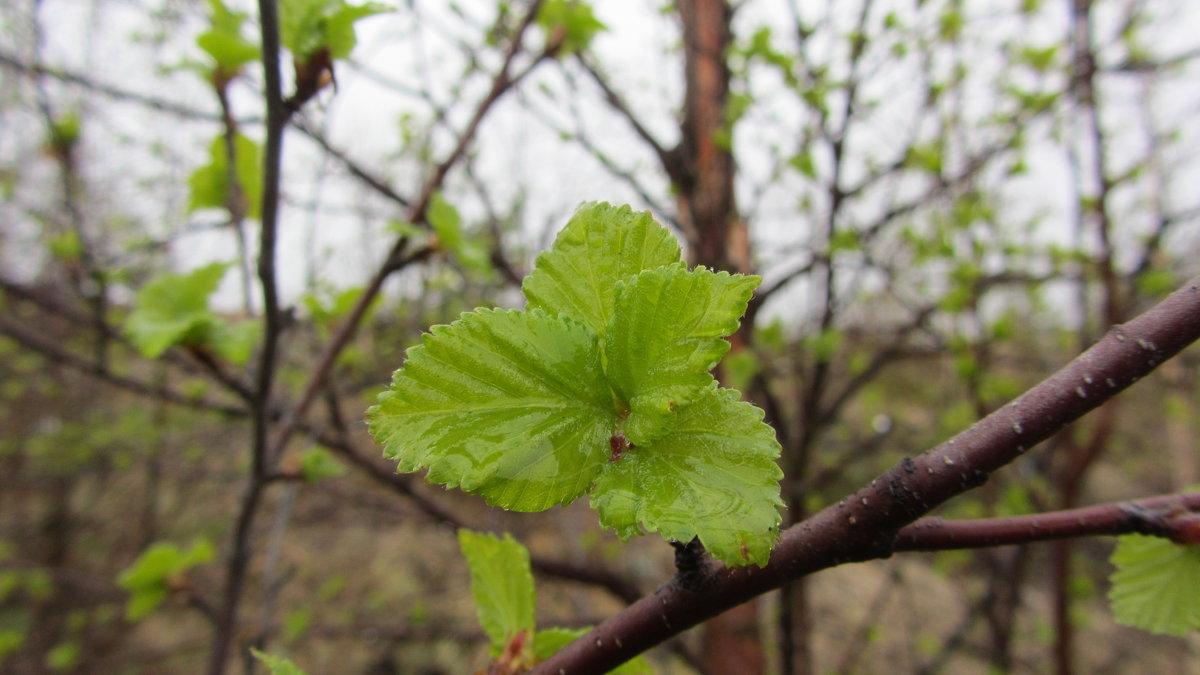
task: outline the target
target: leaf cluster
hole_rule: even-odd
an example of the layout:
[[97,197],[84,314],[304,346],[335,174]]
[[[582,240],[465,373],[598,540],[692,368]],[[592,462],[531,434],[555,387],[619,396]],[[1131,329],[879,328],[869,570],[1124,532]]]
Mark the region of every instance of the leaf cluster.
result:
[[135,562],[118,577],[119,585],[131,593],[126,605],[126,617],[132,621],[139,620],[153,611],[175,590],[183,585],[182,575],[190,569],[213,559],[215,552],[210,542],[204,539],[198,539],[186,551],[171,543],[162,542],[151,545]]
[[719,388],[710,372],[730,347],[724,338],[735,332],[759,278],[685,267],[676,238],[648,214],[596,202],[582,206],[524,281],[525,311],[477,309],[449,325],[434,326],[394,375],[391,387],[367,413],[372,433],[403,472],[429,468],[428,480],[481,495],[491,504],[518,511],[538,511],[570,502],[589,492],[602,524],[626,539],[644,530],[659,532],[666,540],[689,541],[697,536],[713,555],[729,564],[765,563],[777,535],[779,496],[778,444],[760,409],[739,400],[739,392]]

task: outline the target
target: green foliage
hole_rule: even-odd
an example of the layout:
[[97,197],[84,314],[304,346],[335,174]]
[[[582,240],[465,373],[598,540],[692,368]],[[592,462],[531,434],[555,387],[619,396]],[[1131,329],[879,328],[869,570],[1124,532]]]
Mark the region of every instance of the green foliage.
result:
[[[536,595],[527,549],[506,533],[503,538],[462,529],[458,532],[461,551],[467,560],[471,576],[471,588],[479,620],[489,638],[491,658],[504,660],[509,669],[501,672],[522,671],[551,656],[572,641],[592,629],[588,627],[575,629],[549,628],[535,632],[535,607]],[[623,675],[640,675],[653,672],[644,658],[638,657],[611,672]]]
[[77,112],[72,111],[64,114],[52,120],[49,132],[48,144],[53,151],[64,156],[79,140],[81,136],[81,119]]
[[259,59],[261,51],[258,44],[243,37],[242,27],[248,17],[245,13],[231,10],[220,0],[209,0],[211,11],[210,28],[197,37],[197,45],[211,57],[218,71],[228,74],[238,73],[245,64]]
[[231,324],[216,316],[208,309],[208,300],[229,267],[228,263],[213,263],[184,274],[164,274],[147,283],[138,294],[134,310],[127,318],[124,326],[125,332],[143,355],[155,359],[172,346],[181,345],[208,348],[234,363],[243,363],[249,358],[258,339],[260,327],[256,322],[246,321]]
[[729,348],[723,338],[735,332],[758,278],[684,267],[676,239],[647,214],[603,204],[587,204],[579,210],[523,284],[529,307],[526,311],[476,310],[450,325],[434,326],[394,375],[392,386],[367,413],[372,433],[403,472],[429,468],[428,480],[482,495],[491,504],[518,511],[535,511],[570,502],[588,492],[602,522],[627,539],[645,529],[682,542],[698,537],[713,555],[729,564],[765,563],[777,534],[779,495],[778,445],[758,408],[739,402],[737,391],[719,389],[710,371]]
[[560,39],[558,54],[567,55],[587,49],[597,33],[608,28],[596,18],[590,4],[581,0],[548,0],[540,7],[536,22],[545,31],[547,43]]
[[[224,135],[218,135],[210,144],[209,163],[195,170],[188,179],[189,195],[188,212],[209,208],[228,208],[230,192],[228,165],[228,155]],[[238,134],[235,139],[234,149],[236,166],[235,171],[237,183],[240,188],[246,217],[257,219],[261,213],[262,181],[261,177],[262,149],[258,144],[246,136]]]
[[26,631],[10,628],[4,628],[0,630],[0,663],[2,663],[8,654],[16,652],[22,648],[25,640]]
[[647,212],[635,213],[629,208],[599,203],[582,207],[558,236],[550,250],[539,255],[533,271],[521,285],[529,308],[568,315],[583,323],[594,333],[601,333],[608,325],[615,303],[617,282],[645,270],[680,262],[681,253],[678,241]]
[[1138,534],[1120,536],[1118,545],[1110,560],[1116,568],[1111,576],[1110,603],[1116,622],[1156,633],[1163,633],[1181,636],[1200,629],[1200,568],[1200,545],[1177,545],[1166,539]]
[[445,200],[440,192],[433,195],[427,214],[427,218],[437,237],[437,244],[439,248],[453,256],[465,269],[477,275],[484,276],[490,274],[492,268],[487,249],[479,238],[469,238],[464,236],[461,217],[456,208]]
[[362,18],[387,11],[385,6],[373,3],[358,6],[348,4],[341,0],[283,0],[280,4],[280,35],[283,46],[289,50],[298,61],[306,62],[319,52],[327,51],[331,59],[346,59],[357,43],[353,24]]
[[251,647],[250,652],[257,660],[265,665],[271,675],[307,675],[289,659],[283,657],[267,654],[257,649]]
[[198,539],[186,551],[172,544],[163,542],[153,544],[127,569],[118,576],[118,584],[131,593],[126,605],[126,617],[132,621],[137,621],[155,610],[181,582],[182,576],[187,570],[212,560],[215,552],[210,542],[205,539]]
[[709,373],[729,349],[729,343],[722,338],[735,332],[759,278],[712,272],[701,267],[688,271],[680,264],[651,269],[617,283],[617,302],[604,337],[604,352],[607,375],[615,394],[630,407],[624,430],[626,438],[636,446],[648,445],[670,431],[670,421],[676,409],[704,396],[715,382]]
[[45,659],[45,663],[48,668],[55,671],[63,671],[72,669],[78,664],[80,657],[80,647],[79,643],[72,641],[58,643],[46,653]]
[[138,294],[134,310],[125,322],[125,331],[144,356],[154,359],[174,344],[187,344],[199,341],[197,334],[207,327],[213,318],[208,308],[208,297],[214,292],[230,265],[223,263],[214,263],[196,269],[189,273],[162,275],[146,284]]
[[524,631],[532,631],[535,626],[535,592],[528,551],[507,533],[503,539],[466,530],[459,530],[458,537],[461,550],[467,560],[471,576],[471,588],[479,621],[489,638],[493,657],[501,653],[510,642]]
[[47,241],[47,247],[53,256],[59,260],[66,262],[76,261],[79,260],[83,252],[83,244],[77,232],[73,230],[69,230],[60,234],[51,236]]
[[616,421],[607,384],[603,381],[596,338],[580,324],[536,310],[529,312],[482,310],[467,314],[450,326],[434,326],[419,346],[409,350],[405,367],[395,373],[392,387],[369,413],[372,433],[403,472],[428,467],[431,481],[483,495],[492,504],[519,511],[538,511],[574,500],[589,488],[608,454],[608,440]]
[[687,542],[696,535],[713,555],[731,564],[764,563],[773,547],[781,504],[778,481],[783,475],[774,462],[779,453],[772,428],[762,423],[763,411],[739,399],[738,391],[710,388],[696,402],[683,408],[670,433],[647,447],[630,447],[618,461],[607,463],[597,480],[590,503],[600,512],[602,525],[615,529],[624,539],[637,534],[639,522],[646,530],[659,532],[665,539]]
[[327,451],[321,448],[314,447],[307,450],[300,459],[300,472],[306,482],[313,483],[321,479],[340,476],[346,472],[346,468]]

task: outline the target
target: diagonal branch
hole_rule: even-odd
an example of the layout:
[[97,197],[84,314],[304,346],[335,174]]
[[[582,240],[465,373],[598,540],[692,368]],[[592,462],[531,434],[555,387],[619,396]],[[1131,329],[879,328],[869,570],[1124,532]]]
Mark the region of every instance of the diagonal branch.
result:
[[1032,446],[1048,438],[1125,389],[1200,337],[1200,276],[1145,313],[1123,325],[1114,326],[1103,339],[1066,366],[1013,401],[951,439],[917,457],[906,459],[854,494],[785,531],[767,567],[726,568],[716,564],[711,588],[704,593],[690,592],[670,583],[614,616],[533,669],[534,675],[603,673],[663,641],[734,606],[805,575],[840,564],[888,557],[897,550],[896,538],[901,529],[949,499],[984,483],[992,472],[1022,456]]
[[[407,237],[401,237],[396,242],[380,267],[369,280],[355,305],[320,354],[299,400],[285,417],[281,428],[276,434],[270,456],[277,457],[322,389],[338,356],[355,334],[371,303],[382,288],[384,281],[397,269],[430,253],[427,249],[404,256],[408,241]],[[533,23],[541,4],[540,0],[535,0],[528,8],[524,21],[516,31],[499,70],[494,77],[489,92],[477,106],[471,119],[458,138],[455,147],[434,169],[422,186],[418,196],[410,205],[406,219],[410,223],[424,223],[427,210],[434,194],[442,185],[451,168],[459,162],[474,139],[482,121],[500,98],[532,71],[534,67],[549,56],[544,52],[529,66],[514,74],[513,65],[521,51],[523,35]]]

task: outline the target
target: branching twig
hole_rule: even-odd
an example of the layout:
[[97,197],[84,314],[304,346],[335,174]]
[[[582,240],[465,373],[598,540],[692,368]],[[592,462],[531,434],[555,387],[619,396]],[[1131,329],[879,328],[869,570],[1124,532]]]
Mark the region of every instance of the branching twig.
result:
[[1185,494],[1161,496],[1128,502],[1109,504],[1052,512],[1000,518],[965,520],[946,520],[939,517],[921,519],[902,529],[896,538],[895,551],[929,551],[982,548],[1077,537],[1139,533],[1166,537],[1180,542],[1188,536],[1189,516],[1200,509],[1200,491]]
[[699,594],[668,585],[611,618],[533,669],[535,675],[603,673],[674,635],[728,609],[794,579],[831,566],[886,557],[896,550],[896,534],[915,519],[951,498],[985,482],[992,472],[1022,456],[1027,450],[1127,388],[1200,337],[1200,277],[1127,324],[1113,327],[1100,342],[1013,402],[954,437],[914,459],[906,459],[851,496],[785,531],[766,567],[719,568],[712,590]]

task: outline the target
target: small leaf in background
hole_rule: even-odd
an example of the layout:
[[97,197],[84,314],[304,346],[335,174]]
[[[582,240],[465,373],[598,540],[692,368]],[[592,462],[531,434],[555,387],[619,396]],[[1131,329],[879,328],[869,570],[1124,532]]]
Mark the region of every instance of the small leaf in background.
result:
[[164,274],[149,282],[139,291],[133,312],[127,317],[124,327],[126,333],[145,358],[156,358],[172,346],[202,339],[216,319],[208,308],[208,298],[216,289],[230,264],[225,263],[213,263],[184,274]]
[[749,349],[743,349],[729,355],[724,361],[724,369],[727,381],[731,388],[744,392],[749,388],[754,379],[762,370],[761,361],[755,352]]
[[45,659],[45,663],[47,667],[54,671],[61,671],[70,670],[74,668],[79,664],[81,648],[78,642],[70,641],[57,644],[46,653]]
[[544,31],[547,45],[558,43],[557,53],[564,56],[586,49],[599,31],[607,30],[607,26],[596,18],[590,4],[581,0],[547,0],[541,7],[536,18],[537,23]]
[[258,44],[243,37],[242,27],[248,17],[245,13],[231,10],[220,0],[209,0],[211,10],[210,27],[196,39],[197,45],[212,57],[217,69],[228,76],[238,72],[246,64],[259,59],[261,52]]
[[539,308],[556,315],[568,316],[584,323],[595,333],[602,336],[611,318],[616,299],[616,282],[644,271],[678,262],[681,255],[679,244],[673,235],[647,212],[635,212],[627,206],[618,207],[605,203],[586,203],[580,207],[556,239],[550,250],[538,256],[532,273],[524,280],[522,288],[530,308]]
[[772,428],[762,422],[762,410],[739,400],[737,391],[713,388],[706,397],[681,410],[671,432],[648,446],[627,449],[619,460],[608,463],[596,481],[590,504],[599,512],[602,525],[613,528],[624,540],[640,533],[639,526],[660,533],[664,539],[686,542],[697,536],[712,555],[729,565],[765,564],[778,534],[781,472],[775,463],[781,452]]
[[78,113],[73,111],[64,114],[52,120],[47,140],[47,145],[50,152],[56,157],[63,160],[68,159],[81,136],[81,120]]
[[393,234],[409,238],[422,238],[426,233],[426,231],[414,224],[406,221],[395,220],[388,223],[386,231]]
[[0,628],[0,663],[2,663],[7,656],[20,650],[24,643],[26,634],[24,629],[14,628]]
[[[537,631],[534,636],[533,643],[534,656],[539,662],[548,658],[576,639],[590,631],[592,627],[585,627],[576,629],[560,628],[553,628]],[[615,669],[609,672],[613,675],[650,675],[654,672],[648,661],[642,656],[638,656]]]
[[518,511],[538,511],[574,500],[587,490],[609,454],[609,441],[615,420],[608,383],[603,380],[596,336],[576,322],[538,312],[482,310],[466,313],[454,324],[434,326],[418,346],[410,349],[404,367],[395,373],[391,387],[367,413],[371,433],[403,472],[429,467],[428,480],[481,495],[491,504]]
[[307,609],[297,609],[288,612],[284,617],[282,623],[281,636],[284,642],[293,642],[303,637],[307,632],[312,622],[312,611]]
[[341,0],[283,0],[280,4],[280,35],[283,46],[289,50],[298,61],[306,62],[319,52],[327,51],[331,59],[346,59],[357,43],[353,25],[359,19],[389,10],[386,6],[370,3],[359,6],[347,4]]
[[71,230],[50,237],[47,242],[47,246],[53,256],[59,260],[66,262],[75,261],[79,259],[83,251],[83,246],[78,234],[75,230]]
[[471,576],[471,588],[479,621],[489,638],[493,657],[499,655],[519,636],[527,631],[532,632],[535,626],[535,591],[527,549],[507,534],[501,538],[460,528],[458,533],[460,548],[467,561]]
[[671,419],[694,398],[704,395],[714,380],[710,372],[730,348],[723,338],[736,332],[751,296],[761,277],[715,273],[702,267],[689,271],[680,264],[648,270],[618,283],[614,312],[605,331],[604,349],[606,374],[615,392],[631,408],[625,427],[625,436],[636,445],[646,445],[669,431]]
[[[195,170],[189,178],[188,182],[190,193],[188,207],[188,213],[205,208],[227,208],[229,199],[228,160],[224,136],[219,135],[210,144],[209,163]],[[238,134],[235,140],[236,168],[236,177],[241,189],[246,217],[256,219],[260,216],[262,184],[261,180],[262,150],[258,144],[244,135]]]
[[1200,629],[1200,546],[1175,544],[1167,539],[1137,534],[1120,536],[1111,560],[1116,569],[1111,576],[1112,586],[1108,594],[1116,622],[1155,633],[1181,636]]
[[437,237],[438,246],[444,251],[452,255],[464,269],[481,276],[489,275],[492,269],[487,249],[478,240],[464,236],[461,217],[456,208],[445,200],[440,192],[434,194],[427,214],[427,218]]
[[233,322],[217,319],[208,333],[206,344],[212,348],[218,355],[232,363],[241,365],[248,361],[258,343],[262,333],[262,324],[257,321],[249,320]]
[[178,576],[190,569],[213,559],[215,552],[211,544],[206,539],[198,539],[185,551],[173,544],[160,542],[152,545],[127,569],[118,576],[118,584],[131,594],[126,606],[126,617],[133,622],[142,618],[158,607],[170,594]]
[[250,652],[257,660],[265,665],[271,675],[305,675],[307,674],[288,659],[283,657],[268,654],[251,647]]
[[322,479],[340,476],[346,472],[345,466],[324,449],[315,447],[307,450],[300,459],[300,470],[301,474],[307,482],[312,483]]

